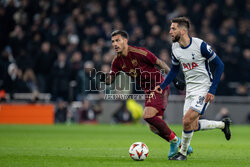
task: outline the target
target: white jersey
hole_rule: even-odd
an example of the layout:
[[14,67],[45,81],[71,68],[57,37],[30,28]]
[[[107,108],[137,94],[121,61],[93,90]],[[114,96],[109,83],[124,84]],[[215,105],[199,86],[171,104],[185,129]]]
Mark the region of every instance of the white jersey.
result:
[[172,46],[172,64],[175,65],[181,65],[183,70],[186,82],[186,88],[187,94],[197,94],[200,92],[208,92],[209,89],[212,83],[212,75],[210,71],[208,62],[212,60],[216,57],[216,55],[213,51],[210,46],[206,44],[202,39],[196,38],[192,37],[194,38],[190,38],[190,44],[186,47],[181,47],[178,42],[173,43]]

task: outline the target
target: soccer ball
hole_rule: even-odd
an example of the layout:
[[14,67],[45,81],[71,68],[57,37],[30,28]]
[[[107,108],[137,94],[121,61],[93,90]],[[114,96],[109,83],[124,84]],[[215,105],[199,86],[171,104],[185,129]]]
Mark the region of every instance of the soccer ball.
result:
[[149,150],[147,146],[142,142],[136,142],[132,144],[129,150],[129,154],[132,159],[137,161],[141,161],[147,158],[148,154],[149,154]]

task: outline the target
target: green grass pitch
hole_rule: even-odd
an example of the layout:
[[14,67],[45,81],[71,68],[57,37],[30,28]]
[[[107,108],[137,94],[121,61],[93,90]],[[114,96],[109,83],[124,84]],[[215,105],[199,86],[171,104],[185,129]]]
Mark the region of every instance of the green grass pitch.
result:
[[[205,167],[209,166],[214,167],[243,167],[250,166],[250,126],[241,126],[235,125],[231,127],[232,137],[230,141],[226,141],[221,130],[215,130],[196,132],[194,135],[191,143],[194,150],[193,154],[189,156],[187,161],[168,161],[167,156],[169,149],[169,144],[154,134],[150,132],[146,125],[56,125],[52,126],[24,125],[0,125],[0,167],[51,167],[61,167],[65,166],[74,167],[127,167],[140,166],[160,167],[165,166],[174,167],[178,166],[183,167],[187,166],[196,167]],[[141,141],[146,143],[150,150],[148,158],[144,161],[134,161],[129,157],[128,150],[131,144],[137,141]],[[180,125],[171,125],[171,127],[180,137],[182,128]]]

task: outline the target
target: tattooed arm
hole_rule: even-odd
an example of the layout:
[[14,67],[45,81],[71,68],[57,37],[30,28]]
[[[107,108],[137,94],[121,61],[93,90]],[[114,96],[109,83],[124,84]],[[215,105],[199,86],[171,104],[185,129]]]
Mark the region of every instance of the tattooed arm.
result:
[[157,65],[162,69],[164,70],[165,74],[169,74],[167,73],[171,70],[170,69],[167,64],[163,62],[163,61],[157,58],[156,62],[156,66]]

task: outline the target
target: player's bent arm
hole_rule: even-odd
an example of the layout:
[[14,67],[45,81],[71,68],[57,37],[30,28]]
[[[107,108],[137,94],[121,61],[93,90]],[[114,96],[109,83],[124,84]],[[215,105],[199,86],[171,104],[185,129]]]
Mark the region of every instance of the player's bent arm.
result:
[[170,71],[165,79],[161,84],[160,86],[163,91],[167,86],[169,84],[174,80],[177,75],[179,71],[179,66],[181,65],[176,65],[172,64]]
[[211,62],[215,64],[215,69],[214,78],[211,86],[209,90],[209,94],[210,93],[214,95],[215,95],[216,90],[220,81],[221,76],[224,70],[224,64],[218,56],[216,56]]
[[168,74],[170,70],[170,69],[167,64],[158,58],[157,57],[156,64],[157,65],[162,69],[164,69],[165,74]]

